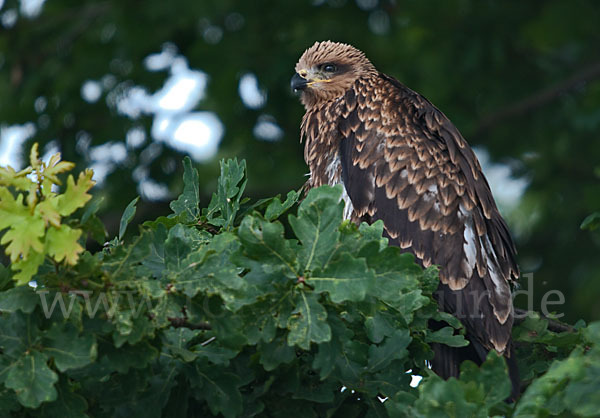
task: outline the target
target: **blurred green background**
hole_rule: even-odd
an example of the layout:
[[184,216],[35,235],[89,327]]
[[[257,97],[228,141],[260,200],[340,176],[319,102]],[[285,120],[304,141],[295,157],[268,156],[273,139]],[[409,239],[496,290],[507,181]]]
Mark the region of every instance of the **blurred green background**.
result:
[[[578,229],[583,218],[600,207],[600,3],[591,0],[510,2],[487,0],[376,0],[250,1],[216,0],[146,1],[0,0],[0,162],[23,167],[30,144],[37,140],[46,154],[59,150],[80,169],[94,167],[99,184],[94,194],[104,197],[101,215],[113,234],[125,205],[139,193],[143,197],[137,218],[138,222],[168,213],[167,202],[181,190],[181,161],[185,153],[193,156],[201,175],[203,202],[207,205],[218,175],[218,159],[236,156],[247,160],[249,173],[248,194],[254,198],[268,197],[301,186],[307,171],[298,137],[303,109],[288,87],[295,63],[303,51],[316,41],[329,39],[350,43],[364,51],[377,68],[426,96],[451,118],[480,156],[502,211],[516,239],[522,271],[534,279],[523,279],[523,289],[533,293],[533,308],[539,310],[541,297],[553,288],[564,294],[565,304],[549,306],[569,320],[600,318],[600,235]],[[527,308],[528,297],[519,295],[516,304]],[[555,293],[548,300],[559,300]]]

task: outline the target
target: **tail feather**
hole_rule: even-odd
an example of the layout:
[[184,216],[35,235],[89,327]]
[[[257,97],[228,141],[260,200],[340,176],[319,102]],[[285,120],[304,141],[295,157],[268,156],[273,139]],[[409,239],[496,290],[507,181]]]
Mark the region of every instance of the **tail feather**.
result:
[[[484,362],[489,351],[480,343],[476,339],[467,337],[471,344],[465,347],[451,347],[444,344],[436,343],[432,345],[434,356],[432,363],[432,370],[437,374],[444,379],[452,377],[458,378],[460,373],[460,366],[463,361],[470,360],[474,362],[479,366]],[[504,355],[505,360],[507,364],[509,377],[512,385],[511,393],[507,399],[507,402],[513,402],[520,396],[520,379],[513,347],[513,343],[509,343]]]

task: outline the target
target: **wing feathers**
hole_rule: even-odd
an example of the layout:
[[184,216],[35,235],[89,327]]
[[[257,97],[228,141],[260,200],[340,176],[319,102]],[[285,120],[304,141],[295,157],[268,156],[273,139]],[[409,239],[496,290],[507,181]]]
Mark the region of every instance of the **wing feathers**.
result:
[[[424,266],[439,264],[441,284],[454,293],[471,288],[481,295],[478,309],[488,310],[497,320],[497,325],[485,325],[481,339],[492,344],[487,348],[505,349],[509,336],[512,308],[508,281],[517,277],[518,271],[514,258],[515,251],[507,229],[495,206],[490,190],[475,156],[462,137],[446,117],[422,97],[384,78],[379,80],[359,80],[355,87],[346,93],[338,130],[343,181],[355,211],[354,220],[371,222],[383,219],[386,234],[392,243],[413,253]],[[381,89],[393,90],[398,93],[394,95],[380,93]],[[462,301],[462,296],[454,296],[454,302]]]

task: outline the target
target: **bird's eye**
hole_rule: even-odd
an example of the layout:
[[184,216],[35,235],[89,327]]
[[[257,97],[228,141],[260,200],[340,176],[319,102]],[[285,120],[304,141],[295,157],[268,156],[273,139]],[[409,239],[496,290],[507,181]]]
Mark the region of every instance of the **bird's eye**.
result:
[[324,64],[323,67],[323,71],[328,72],[335,72],[337,69],[335,65],[333,64]]

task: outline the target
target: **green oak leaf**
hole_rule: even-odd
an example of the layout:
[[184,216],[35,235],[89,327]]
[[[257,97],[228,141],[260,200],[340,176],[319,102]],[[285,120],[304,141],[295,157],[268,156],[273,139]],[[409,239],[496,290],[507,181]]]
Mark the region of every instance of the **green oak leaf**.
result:
[[55,401],[47,403],[44,403],[40,409],[41,417],[56,418],[54,417],[69,418],[76,418],[89,417],[85,412],[88,408],[88,404],[85,398],[76,392],[76,384],[70,384],[64,376],[56,387],[58,393]]
[[170,206],[175,216],[181,215],[184,222],[189,223],[194,222],[198,217],[200,212],[199,207],[200,202],[199,191],[199,177],[197,169],[193,167],[191,159],[186,156],[183,161],[184,173],[183,177],[184,185],[182,193],[178,198],[170,203]]
[[178,224],[169,230],[167,238],[164,242],[164,263],[167,268],[172,271],[180,271],[186,268],[183,261],[192,249],[191,229],[181,224]]
[[247,183],[246,172],[246,164],[245,159],[238,163],[237,158],[220,161],[220,175],[217,184],[217,191],[212,197],[205,215],[207,219],[208,223],[228,229],[232,227],[236,216],[240,208],[240,202]]
[[271,371],[277,368],[281,364],[286,363],[290,363],[296,356],[294,348],[287,344],[284,338],[277,338],[267,343],[262,343],[259,345],[260,361],[266,371]]
[[290,346],[297,345],[306,350],[310,348],[311,342],[319,343],[331,340],[331,329],[327,322],[327,313],[323,306],[319,303],[315,294],[301,291],[295,295],[294,300],[296,308],[292,313],[288,320],[287,327],[289,330],[287,342]]
[[423,295],[421,290],[417,289],[401,294],[392,305],[394,307],[398,310],[407,323],[411,323],[413,321],[414,313],[419,309],[430,304],[431,303],[431,299]]
[[252,292],[249,288],[246,281],[238,276],[239,269],[230,261],[231,254],[239,249],[240,243],[236,236],[230,233],[223,233],[214,237],[210,243],[200,248],[199,251],[191,252],[181,263],[180,269],[177,273],[175,285],[177,289],[181,290],[189,297],[194,297],[198,292],[202,291],[210,295],[219,295],[228,307],[235,311],[245,304],[252,302],[258,296],[257,292]]
[[116,347],[120,347],[126,343],[134,345],[141,341],[143,338],[153,336],[155,332],[155,328],[153,323],[148,317],[145,312],[140,311],[140,307],[144,307],[144,299],[138,301],[132,296],[134,295],[128,296],[132,302],[127,303],[137,304],[138,308],[134,311],[129,310],[121,311],[117,311],[115,315],[115,319],[117,322],[121,316],[126,316],[125,327],[128,330],[120,329],[120,323],[116,322],[116,329],[113,333],[113,340]]
[[8,373],[5,382],[5,386],[15,390],[19,402],[24,406],[30,408],[36,408],[43,402],[54,401],[58,395],[54,385],[58,380],[58,375],[48,367],[46,355],[34,350],[20,357]]
[[195,390],[194,395],[196,398],[205,400],[213,414],[222,414],[226,417],[234,417],[240,415],[242,411],[242,396],[239,389],[241,385],[241,380],[239,376],[216,367],[201,367],[204,363],[197,362],[192,373],[190,372],[190,381]]
[[481,410],[479,405],[470,402],[465,399],[465,394],[463,386],[456,378],[451,378],[446,381],[435,375],[431,375],[419,385],[419,396],[414,405],[417,411],[427,417],[447,417],[451,418],[474,417],[485,417],[488,415]]
[[288,210],[298,201],[301,196],[299,192],[294,191],[290,191],[287,195],[285,201],[282,203],[279,196],[274,197],[267,207],[265,211],[265,217],[268,221],[272,221],[278,218],[282,215]]
[[347,253],[343,253],[338,259],[330,263],[324,268],[316,269],[307,281],[307,283],[314,287],[315,292],[328,292],[331,299],[334,303],[339,303],[343,301],[359,301],[363,300],[374,284],[375,276],[374,272],[368,268],[365,260],[361,258],[356,258]]
[[[347,328],[342,320],[337,316],[332,316],[328,319],[332,332],[332,337],[329,341],[318,344],[318,350],[315,356],[312,364],[313,368],[319,370],[319,375],[321,379],[327,378],[334,370],[339,361],[340,353],[344,353],[343,342],[350,341],[353,335],[352,331]],[[340,366],[345,368],[345,365]]]
[[466,399],[475,402],[481,402],[490,407],[505,400],[510,395],[511,389],[511,383],[507,373],[507,366],[504,358],[493,350],[488,353],[486,361],[479,367],[474,363],[470,361],[466,361],[461,364],[460,382],[464,383]]
[[393,316],[388,313],[377,311],[374,315],[366,318],[365,323],[365,327],[367,335],[372,342],[378,344],[387,336],[392,336],[396,329]]
[[40,301],[40,297],[32,287],[26,286],[18,286],[4,291],[0,292],[0,312],[12,313],[18,310],[22,311],[24,313],[30,313],[33,311]]
[[170,328],[162,332],[163,347],[175,356],[179,357],[185,362],[191,362],[197,358],[197,354],[190,350],[189,347],[193,339],[197,337],[201,332],[197,330],[191,330],[183,327],[181,328]]
[[211,344],[205,345],[199,344],[192,347],[192,351],[196,356],[205,358],[211,363],[225,366],[229,365],[231,360],[233,359],[239,354],[239,350],[236,350],[221,346],[217,344]]
[[368,367],[373,371],[378,371],[385,368],[394,360],[404,358],[408,353],[407,348],[412,339],[408,329],[398,329],[391,336],[386,338],[382,344],[378,345],[371,345],[369,348],[369,356]]
[[166,268],[165,261],[165,242],[168,235],[168,231],[164,224],[158,224],[154,229],[144,231],[142,235],[144,243],[149,253],[149,256],[144,258],[141,263],[148,271],[148,275],[156,278],[160,278]]
[[454,335],[454,328],[450,327],[445,327],[436,331],[427,333],[425,341],[431,343],[441,343],[447,345],[451,347],[463,347],[469,345],[469,341],[465,339],[462,335],[458,334]]
[[84,224],[91,218],[96,215],[99,209],[100,209],[104,202],[105,196],[100,196],[93,199],[87,206],[81,217],[81,223]]
[[357,388],[363,384],[363,374],[367,368],[369,355],[369,345],[366,344],[357,339],[344,339],[342,342],[342,349],[335,358],[336,366],[336,371],[340,379],[345,382],[346,385],[353,388]]
[[38,344],[40,332],[37,326],[37,317],[23,314],[20,310],[10,314],[2,314],[0,322],[0,350],[3,356],[7,356],[13,358],[17,358],[30,349],[33,345]]
[[[0,409],[4,414],[4,416],[8,417],[17,416],[17,414],[11,414],[11,412],[17,412],[21,407],[17,399],[17,397],[14,391],[3,386],[0,386]],[[0,383],[2,380],[0,378]]]
[[386,247],[381,251],[378,242],[371,242],[363,247],[359,252],[359,256],[366,259],[368,267],[375,271],[375,284],[373,289],[373,293],[388,304],[396,308],[402,305],[402,295],[410,291],[420,288],[420,279],[423,274],[422,270],[419,266],[415,264],[414,258],[411,254],[401,253],[399,248],[395,247]]
[[268,274],[275,272],[282,274],[286,277],[295,279],[299,276],[298,271],[298,263],[295,250],[296,248],[291,241],[285,239],[283,225],[277,221],[272,223],[265,220],[258,216],[246,216],[242,221],[238,231],[238,236],[243,246],[243,251],[246,256],[252,259],[260,260],[263,264],[264,271]]
[[67,322],[60,324],[54,324],[51,329],[44,334],[45,343],[43,352],[54,359],[57,369],[62,372],[70,369],[79,368],[91,363],[96,359],[97,351],[97,347],[94,336],[90,334],[79,335],[79,333],[73,325]]
[[588,230],[592,231],[600,227],[600,212],[594,212],[586,217],[583,221],[580,226],[580,228],[584,230]]
[[135,198],[128,204],[121,217],[119,225],[119,233],[118,235],[119,241],[123,239],[128,225],[131,221],[135,215],[136,211],[136,205],[139,199],[139,196]]
[[130,368],[138,369],[142,369],[148,366],[159,354],[157,350],[147,341],[144,341],[134,345],[126,344],[118,348],[112,345],[103,345],[104,349],[99,351],[103,354],[99,357],[107,365],[109,369],[117,371],[120,373],[127,373]]
[[299,252],[300,264],[305,271],[310,271],[316,267],[323,267],[335,249],[335,245],[339,238],[339,227],[342,217],[344,204],[341,198],[342,190],[340,186],[335,188],[325,187],[310,190],[306,198],[300,205],[298,209],[298,216],[290,215],[288,219],[292,228],[302,245]]
[[364,222],[360,224],[358,229],[364,241],[370,244],[371,242],[378,244],[379,251],[382,251],[388,248],[388,239],[383,236],[384,229],[384,225],[382,220],[378,220],[372,224],[368,224]]
[[[261,341],[268,342],[272,340],[275,336],[278,325],[278,318],[285,317],[284,327],[290,312],[294,309],[290,302],[290,297],[288,293],[284,298],[281,298],[274,303],[270,300],[261,300],[242,308],[239,313],[244,318],[244,333],[250,344],[254,345]],[[248,278],[247,274],[244,279]]]

